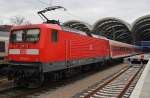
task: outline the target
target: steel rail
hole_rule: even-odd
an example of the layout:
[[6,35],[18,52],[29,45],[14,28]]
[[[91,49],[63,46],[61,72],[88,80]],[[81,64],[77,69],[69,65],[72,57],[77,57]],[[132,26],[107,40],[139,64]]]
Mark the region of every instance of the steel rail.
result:
[[111,78],[105,81],[103,81],[105,82],[97,85],[99,86],[95,86],[97,87],[91,89],[91,87],[88,91],[88,88],[85,92],[84,94],[84,92],[81,94],[79,95],[81,95],[80,98],[100,98],[105,96],[106,97],[111,97],[120,98],[124,96],[130,87],[133,81],[134,81],[141,71],[141,68],[142,70],[143,66],[138,65],[140,66],[135,67],[137,66],[128,67],[115,74],[114,76],[110,77]]
[[122,72],[118,74],[114,77],[99,87],[84,97],[85,98],[90,98],[90,96],[94,95],[94,94],[100,90],[100,89],[104,87],[111,82],[121,75],[131,67],[127,67],[129,68],[125,68],[125,70],[121,71]]

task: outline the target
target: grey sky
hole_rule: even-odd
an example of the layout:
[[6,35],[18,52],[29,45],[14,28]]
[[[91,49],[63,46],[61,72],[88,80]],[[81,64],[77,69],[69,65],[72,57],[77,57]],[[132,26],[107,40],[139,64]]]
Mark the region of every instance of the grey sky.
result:
[[[58,19],[63,22],[65,21],[74,19],[83,21],[92,24],[98,20],[105,17],[116,17],[131,23],[136,19],[141,16],[146,15],[150,13],[150,8],[149,3],[150,5],[150,0],[53,0],[52,5],[61,5],[67,8],[68,10],[67,12],[59,11],[53,12],[48,14],[49,17]],[[8,25],[10,17],[12,17],[18,15],[24,16],[25,18],[33,23],[41,23],[42,21],[38,15],[36,14],[38,10],[40,10],[48,6],[48,5],[45,4],[40,2],[41,1],[45,2],[49,4],[51,0],[0,0],[0,21],[3,21],[3,23],[7,23]]]

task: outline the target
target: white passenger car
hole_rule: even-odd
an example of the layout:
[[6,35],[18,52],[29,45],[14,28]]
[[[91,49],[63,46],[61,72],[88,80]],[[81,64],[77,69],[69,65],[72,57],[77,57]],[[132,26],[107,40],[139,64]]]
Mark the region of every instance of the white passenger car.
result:
[[0,64],[6,64],[6,58],[8,54],[8,37],[0,37]]

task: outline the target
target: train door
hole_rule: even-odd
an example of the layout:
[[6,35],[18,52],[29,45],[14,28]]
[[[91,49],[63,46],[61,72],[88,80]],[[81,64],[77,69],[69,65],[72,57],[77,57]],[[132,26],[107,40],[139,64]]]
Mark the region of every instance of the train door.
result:
[[69,64],[71,57],[71,40],[65,40],[65,59],[67,67],[70,67],[70,64]]

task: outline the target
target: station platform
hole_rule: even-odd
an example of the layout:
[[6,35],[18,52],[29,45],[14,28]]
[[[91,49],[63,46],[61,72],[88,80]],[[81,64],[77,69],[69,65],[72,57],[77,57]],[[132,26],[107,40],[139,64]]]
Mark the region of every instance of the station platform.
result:
[[[148,60],[148,62],[145,67],[142,74],[137,83],[133,91],[130,96],[130,98],[150,98],[150,54],[144,54],[144,59],[147,60]],[[130,57],[134,59],[135,58],[140,56],[136,56],[134,57]]]
[[[142,54],[144,55],[143,59],[145,60],[149,60],[150,58],[150,53],[145,53],[147,54]],[[138,55],[129,57],[131,59],[139,59],[137,60],[141,59],[141,55]]]
[[136,63],[141,62],[141,58],[142,59],[144,64],[147,64],[148,60],[149,62],[150,57],[150,53],[145,53],[147,54],[142,54],[129,57],[124,58],[124,63],[128,63],[131,62],[132,63]]

